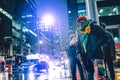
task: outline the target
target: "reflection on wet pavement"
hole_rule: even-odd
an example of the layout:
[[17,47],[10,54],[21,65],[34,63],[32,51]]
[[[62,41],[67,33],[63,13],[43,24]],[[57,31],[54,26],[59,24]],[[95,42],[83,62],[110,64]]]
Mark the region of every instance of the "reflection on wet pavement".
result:
[[[0,76],[0,80],[72,80],[68,77],[70,76],[68,68],[66,71],[62,69],[58,69],[58,70],[49,71],[49,74],[43,73],[42,74],[38,73],[32,73],[34,72],[26,73],[14,72],[12,78],[11,79],[7,79],[7,77],[4,77],[8,75],[7,73],[2,74],[1,72]],[[120,68],[116,68],[115,70],[116,74],[116,80],[120,80]]]
[[[17,71],[16,73],[15,72],[12,80],[61,80],[62,79],[62,80],[70,80],[68,77],[70,77],[66,75],[69,72],[66,70],[66,73],[65,70],[62,69],[58,69],[58,70],[51,70],[51,71],[49,71],[49,74],[43,73],[40,74],[40,73],[33,73],[33,72],[30,72],[30,73],[18,73]],[[65,75],[66,75],[66,76]]]

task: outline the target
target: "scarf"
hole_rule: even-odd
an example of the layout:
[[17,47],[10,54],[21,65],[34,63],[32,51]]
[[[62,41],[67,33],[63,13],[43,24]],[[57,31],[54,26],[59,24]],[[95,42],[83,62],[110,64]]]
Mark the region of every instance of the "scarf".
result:
[[79,27],[76,29],[80,32],[81,36],[82,43],[84,51],[85,54],[87,52],[86,48],[89,34],[90,34],[91,30],[90,24],[90,20],[85,20],[87,21],[83,24],[84,25]]

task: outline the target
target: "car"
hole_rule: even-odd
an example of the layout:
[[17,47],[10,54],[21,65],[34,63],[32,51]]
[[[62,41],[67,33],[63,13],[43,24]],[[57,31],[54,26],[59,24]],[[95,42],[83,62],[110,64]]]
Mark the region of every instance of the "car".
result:
[[29,62],[23,62],[25,63],[21,63],[18,67],[18,71],[26,73],[30,72],[30,67],[34,66],[36,64]]
[[37,63],[32,67],[32,71],[35,73],[48,73],[49,68],[49,64],[45,61],[38,61],[38,63]]

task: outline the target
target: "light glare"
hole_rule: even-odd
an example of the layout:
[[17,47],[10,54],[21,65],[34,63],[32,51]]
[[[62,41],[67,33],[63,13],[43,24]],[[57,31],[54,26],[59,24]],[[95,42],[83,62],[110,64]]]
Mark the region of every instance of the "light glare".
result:
[[43,41],[41,40],[40,39],[39,44],[43,44]]
[[117,10],[117,8],[115,8],[112,10],[113,12]]
[[102,10],[101,8],[100,13],[103,13],[103,9]]
[[52,15],[48,14],[44,15],[42,19],[44,24],[47,25],[53,25],[54,23],[54,17]]

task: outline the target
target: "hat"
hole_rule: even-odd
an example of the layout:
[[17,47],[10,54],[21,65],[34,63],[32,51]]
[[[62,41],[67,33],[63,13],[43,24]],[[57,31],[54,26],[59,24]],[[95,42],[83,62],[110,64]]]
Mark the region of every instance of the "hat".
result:
[[71,29],[68,33],[68,35],[73,34],[74,34],[76,33],[72,30]]
[[88,19],[84,16],[81,16],[77,18],[76,21],[77,22],[81,20],[86,20]]

